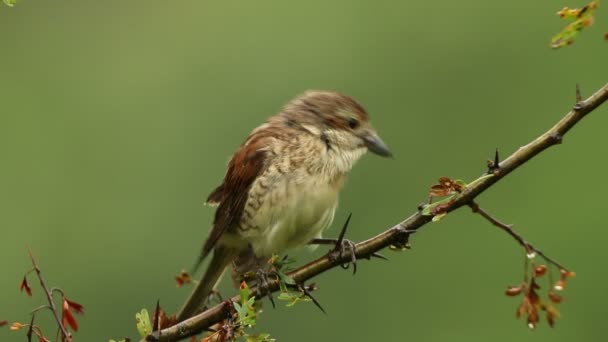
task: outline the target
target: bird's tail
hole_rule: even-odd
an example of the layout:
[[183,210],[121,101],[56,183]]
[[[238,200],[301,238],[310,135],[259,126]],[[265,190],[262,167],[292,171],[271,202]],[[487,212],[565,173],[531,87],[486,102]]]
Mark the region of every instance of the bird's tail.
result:
[[226,268],[236,256],[235,251],[231,249],[217,246],[213,253],[213,257],[203,277],[182,307],[177,315],[177,322],[183,321],[199,313],[204,307],[208,299],[209,295],[218,284]]

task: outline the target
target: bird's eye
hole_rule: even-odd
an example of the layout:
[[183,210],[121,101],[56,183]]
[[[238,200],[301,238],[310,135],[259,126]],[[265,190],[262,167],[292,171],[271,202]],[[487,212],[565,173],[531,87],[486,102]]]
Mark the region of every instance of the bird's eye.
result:
[[356,118],[352,118],[352,117],[348,119],[348,124],[351,129],[355,129],[359,126],[359,122]]

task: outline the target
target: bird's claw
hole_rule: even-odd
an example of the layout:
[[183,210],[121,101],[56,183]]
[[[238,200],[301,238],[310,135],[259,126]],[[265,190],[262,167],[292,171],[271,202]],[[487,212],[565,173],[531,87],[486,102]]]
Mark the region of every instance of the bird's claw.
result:
[[350,240],[342,238],[341,240],[337,240],[334,249],[330,251],[329,256],[332,261],[336,262],[342,259],[347,253],[350,257],[350,261],[339,265],[344,269],[348,269],[352,263],[353,267],[353,274],[355,274],[357,270],[357,266],[356,261],[357,261],[356,252],[356,243]]
[[269,299],[274,309],[276,307],[273,296],[272,295],[272,291],[270,291],[269,280],[268,282],[269,276],[269,272],[264,269],[261,266],[256,272],[256,279],[258,290],[262,293],[266,294],[266,295]]

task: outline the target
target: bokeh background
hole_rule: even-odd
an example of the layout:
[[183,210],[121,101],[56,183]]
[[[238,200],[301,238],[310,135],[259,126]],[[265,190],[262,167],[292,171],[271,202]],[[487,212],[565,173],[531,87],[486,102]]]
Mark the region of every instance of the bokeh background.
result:
[[[349,238],[359,240],[372,236],[411,214],[440,175],[472,180],[481,174],[497,146],[505,156],[546,130],[573,105],[576,82],[586,96],[606,82],[607,43],[601,39],[607,26],[602,7],[596,24],[573,45],[557,52],[548,48],[550,37],[565,25],[554,13],[564,6],[581,6],[583,1],[352,1],[157,1],[27,0],[12,8],[0,5],[0,260],[0,319],[26,322],[29,310],[45,302],[33,277],[34,298],[19,293],[18,287],[24,272],[30,267],[26,246],[31,246],[50,284],[63,288],[71,298],[85,305],[86,315],[79,318],[78,341],[106,341],[111,338],[137,337],[134,314],[142,308],[152,309],[158,298],[169,312],[177,309],[190,289],[176,289],[173,277],[181,268],[190,268],[210,227],[213,210],[203,206],[203,199],[221,180],[229,156],[251,130],[296,95],[310,88],[338,90],[356,97],[370,111],[373,123],[396,154],[393,161],[367,155],[355,168],[344,191],[334,228],[326,234],[332,236],[350,211],[354,213]],[[360,261],[358,275],[338,269],[314,279],[321,288],[316,295],[328,312],[325,316],[311,304],[266,309],[257,328],[282,341],[605,341],[608,313],[606,227],[606,135],[608,105],[586,118],[563,142],[505,179],[478,199],[485,208],[521,231],[527,238],[578,273],[568,287],[557,326],[552,330],[544,323],[534,332],[513,315],[520,300],[503,296],[507,285],[521,281],[523,250],[507,236],[465,208],[415,234],[412,251],[387,254],[391,261]],[[25,333],[0,329],[1,341],[24,341]],[[54,337],[51,321],[41,315],[40,323]],[[222,287],[224,294],[233,293],[227,280]],[[308,252],[299,252],[300,262],[311,257]]]

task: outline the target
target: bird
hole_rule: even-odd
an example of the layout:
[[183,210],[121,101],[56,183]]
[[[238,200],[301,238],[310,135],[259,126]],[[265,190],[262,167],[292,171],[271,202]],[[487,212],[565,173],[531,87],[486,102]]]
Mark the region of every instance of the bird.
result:
[[336,92],[311,90],[289,101],[280,112],[253,130],[231,158],[223,182],[207,197],[207,204],[217,207],[212,228],[203,246],[194,270],[212,253],[212,259],[203,276],[177,315],[177,321],[181,322],[199,313],[205,306],[209,296],[230,264],[237,270],[251,269],[251,264],[288,250],[306,245],[314,239],[320,239],[324,230],[331,225],[338,205],[339,194],[349,173],[357,161],[368,151],[383,157],[392,157],[391,151],[372,126],[367,112],[353,97]]

